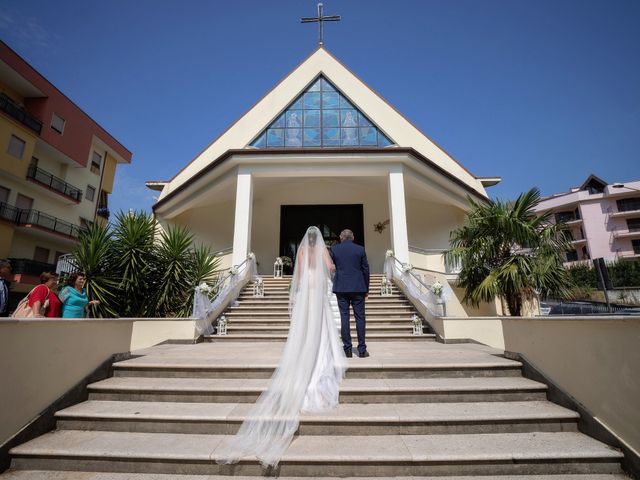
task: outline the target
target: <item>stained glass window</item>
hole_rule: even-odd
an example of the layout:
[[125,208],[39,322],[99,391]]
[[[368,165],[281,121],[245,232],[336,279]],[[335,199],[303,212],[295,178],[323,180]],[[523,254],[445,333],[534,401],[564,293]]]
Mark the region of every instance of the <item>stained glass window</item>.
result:
[[324,77],[320,77],[287,108],[285,112],[272,122],[250,145],[259,148],[368,146],[381,147],[393,145],[393,141],[387,137],[361,112],[351,103]]

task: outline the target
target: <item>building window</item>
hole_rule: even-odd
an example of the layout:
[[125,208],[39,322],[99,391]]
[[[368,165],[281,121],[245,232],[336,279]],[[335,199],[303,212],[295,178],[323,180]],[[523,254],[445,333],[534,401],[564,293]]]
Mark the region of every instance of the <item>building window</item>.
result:
[[632,245],[634,253],[635,254],[640,254],[640,239],[634,239],[636,240],[632,240]]
[[96,152],[94,150],[92,157],[90,169],[91,171],[92,172],[99,175],[101,170],[102,160],[102,156]]
[[53,113],[51,123],[51,128],[57,132],[61,134],[63,133],[65,125],[65,120],[61,117],[55,113]]
[[95,197],[96,189],[93,187],[89,185],[88,184],[86,191],[85,198],[88,200],[93,202]]
[[8,203],[9,199],[10,189],[0,186],[0,202],[4,203]]
[[640,198],[627,198],[618,200],[616,201],[619,212],[629,211],[640,210]]
[[21,159],[23,155],[25,150],[26,142],[15,135],[11,135],[11,136],[7,150],[7,153],[19,159]]
[[578,261],[578,256],[577,251],[573,250],[566,252],[567,263],[568,262]]
[[258,148],[303,147],[349,147],[358,146],[385,147],[393,144],[392,140],[385,136],[380,129],[327,80],[322,77],[317,80],[289,105],[285,111],[277,118],[252,142],[251,146]]
[[630,232],[636,232],[640,231],[640,218],[636,218],[632,219],[627,219],[626,221],[629,233]]
[[48,263],[50,250],[42,247],[37,247],[36,245],[34,255],[34,260],[39,262]]
[[575,212],[573,211],[565,211],[561,212],[557,212],[555,215],[556,223],[562,223],[569,222],[575,220],[576,220]]

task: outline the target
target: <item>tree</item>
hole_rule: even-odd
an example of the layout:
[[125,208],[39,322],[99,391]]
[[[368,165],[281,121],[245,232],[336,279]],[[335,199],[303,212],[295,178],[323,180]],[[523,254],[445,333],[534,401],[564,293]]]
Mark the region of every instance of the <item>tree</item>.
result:
[[194,245],[193,237],[185,227],[171,225],[161,232],[154,217],[142,212],[120,213],[116,217],[116,223],[105,227],[94,224],[81,234],[78,245],[74,251],[74,263],[79,270],[85,272],[87,277],[87,293],[89,298],[100,300],[100,305],[90,312],[93,316],[102,317],[185,317],[191,314],[194,287],[203,282],[213,282],[216,276],[219,263],[207,247]]
[[497,297],[506,301],[510,314],[516,316],[521,315],[523,303],[534,296],[536,292],[544,296],[553,295],[563,299],[568,295],[571,285],[570,277],[563,266],[563,254],[571,246],[563,224],[550,223],[551,212],[537,216],[533,209],[539,204],[541,197],[538,189],[534,188],[520,195],[514,203],[496,201],[489,203],[480,203],[470,198],[471,209],[463,226],[452,232],[450,237],[451,249],[446,252],[446,261],[463,263],[458,279],[458,285],[465,289],[463,302],[476,306],[483,302],[491,302]]

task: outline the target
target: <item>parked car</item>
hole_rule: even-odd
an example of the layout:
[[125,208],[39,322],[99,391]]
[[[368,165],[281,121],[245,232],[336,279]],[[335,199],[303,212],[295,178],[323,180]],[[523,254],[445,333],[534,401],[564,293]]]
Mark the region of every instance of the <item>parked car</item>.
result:
[[540,315],[549,315],[551,311],[551,307],[549,304],[542,302],[541,301],[539,309]]
[[634,307],[630,308],[626,308],[615,312],[615,314],[624,315],[635,315],[640,316],[640,307]]

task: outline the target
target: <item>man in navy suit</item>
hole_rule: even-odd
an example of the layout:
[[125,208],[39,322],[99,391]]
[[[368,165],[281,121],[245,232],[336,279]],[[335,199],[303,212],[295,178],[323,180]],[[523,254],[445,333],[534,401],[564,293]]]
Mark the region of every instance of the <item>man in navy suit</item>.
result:
[[331,249],[331,256],[334,262],[336,270],[333,286],[333,291],[336,295],[341,317],[341,333],[344,349],[347,357],[352,357],[352,343],[350,329],[350,320],[349,307],[352,306],[356,323],[356,328],[358,339],[358,356],[362,358],[370,356],[366,349],[365,336],[365,301],[368,296],[370,279],[369,266],[364,248],[353,243],[354,237],[352,230],[344,229],[340,235],[341,243],[334,245]]

